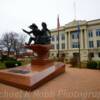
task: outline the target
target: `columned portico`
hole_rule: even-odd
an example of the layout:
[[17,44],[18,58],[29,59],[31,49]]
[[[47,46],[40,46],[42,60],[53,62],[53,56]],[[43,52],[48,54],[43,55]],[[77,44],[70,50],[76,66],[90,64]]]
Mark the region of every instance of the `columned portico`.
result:
[[[65,42],[64,41],[64,40],[61,39],[60,41],[61,43],[65,43],[65,47],[65,49],[61,48],[62,52],[69,54],[67,56],[68,60],[69,59],[76,53],[77,54],[79,53],[78,40],[78,36],[77,32],[78,28],[78,24],[79,22],[80,32],[80,36],[79,40],[80,44],[80,52],[81,60],[83,61],[88,60],[88,52],[89,54],[88,50],[90,49],[94,50],[92,52],[93,55],[94,53],[94,57],[92,58],[96,58],[100,59],[100,53],[99,49],[100,39],[99,32],[100,34],[100,19],[96,19],[98,20],[93,20],[89,21],[81,20],[77,21],[75,20],[65,25],[60,28],[63,32],[64,33],[65,33]],[[57,35],[56,32],[57,34],[57,29],[53,30],[53,35]],[[53,41],[53,45],[54,43],[56,48],[56,46],[57,42],[55,41]],[[98,50],[98,52],[96,53],[94,52],[95,50],[96,47]],[[56,54],[57,51],[55,51],[56,50],[58,49],[55,49],[54,51]],[[90,35],[89,37],[89,33],[90,31]],[[98,30],[98,34],[97,32]],[[53,52],[53,50],[51,51]]]

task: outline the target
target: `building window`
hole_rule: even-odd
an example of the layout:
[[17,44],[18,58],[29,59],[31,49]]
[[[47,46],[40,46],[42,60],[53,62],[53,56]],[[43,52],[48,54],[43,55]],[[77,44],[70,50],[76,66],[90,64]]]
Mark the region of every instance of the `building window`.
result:
[[97,40],[97,47],[100,47],[100,40]]
[[57,42],[59,38],[60,40],[60,36],[56,35],[56,38]]
[[77,57],[78,59],[80,54],[75,52],[74,54],[73,52],[73,57],[77,59]]
[[78,39],[79,35],[77,31],[76,32],[72,32],[72,39]]
[[65,43],[62,43],[62,49],[65,49]]
[[93,32],[91,31],[89,31],[88,34],[89,37],[93,37]]
[[65,40],[65,34],[61,34],[61,39],[64,40]]
[[94,53],[89,53],[89,55],[91,58],[94,57]]
[[60,48],[59,47],[58,43],[57,45],[56,43],[56,49]]
[[56,40],[58,40],[58,35],[56,35]]
[[93,48],[94,46],[93,41],[89,41],[89,48]]
[[77,42],[73,42],[72,44],[72,48],[79,48],[79,43]]
[[72,39],[74,39],[74,34],[72,34]]
[[55,41],[55,37],[53,35],[51,39],[53,41]]
[[96,29],[96,36],[100,36],[100,29]]
[[98,54],[98,57],[100,57],[100,51]]

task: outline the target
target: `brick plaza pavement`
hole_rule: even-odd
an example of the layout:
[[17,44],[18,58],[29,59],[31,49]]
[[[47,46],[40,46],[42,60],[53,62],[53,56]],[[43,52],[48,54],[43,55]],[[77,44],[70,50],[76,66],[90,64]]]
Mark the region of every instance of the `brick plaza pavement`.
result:
[[7,85],[3,84],[0,83],[0,100],[100,100],[100,70],[83,69],[75,68],[70,68],[69,65],[66,65],[66,72],[55,78],[51,80],[37,89],[31,92],[24,91],[20,89],[15,88]]

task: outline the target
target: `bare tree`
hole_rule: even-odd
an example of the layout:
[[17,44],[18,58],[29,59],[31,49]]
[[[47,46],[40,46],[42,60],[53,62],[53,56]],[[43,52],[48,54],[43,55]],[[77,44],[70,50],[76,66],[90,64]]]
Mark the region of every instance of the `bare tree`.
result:
[[22,51],[22,47],[23,45],[25,40],[25,36],[23,35],[19,35],[18,33],[12,32],[8,32],[10,33],[5,33],[2,37],[1,41],[0,45],[1,44],[6,48],[7,52],[7,55],[8,57],[12,49],[16,54],[17,55],[20,51],[21,49]]
[[11,31],[10,33],[5,33],[2,38],[1,42],[2,46],[3,44],[4,46],[7,50],[7,55],[9,56],[12,46],[14,37],[14,35]]
[[16,55],[19,55],[20,52],[23,51],[24,48],[23,47],[25,40],[25,36],[23,35],[19,35],[18,37],[14,39],[13,44],[13,50],[15,51]]

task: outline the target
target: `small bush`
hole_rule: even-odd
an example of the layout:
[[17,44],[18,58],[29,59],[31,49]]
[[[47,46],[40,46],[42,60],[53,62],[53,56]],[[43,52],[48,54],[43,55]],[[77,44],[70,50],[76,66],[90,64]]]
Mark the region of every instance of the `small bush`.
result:
[[10,61],[16,61],[16,59],[12,57],[8,57],[7,55],[2,55],[1,59],[0,60],[1,62]]
[[97,69],[97,62],[93,61],[91,61],[87,63],[87,68],[93,69]]
[[17,66],[21,66],[21,62],[17,61],[6,61],[5,64],[6,68],[12,68]]
[[7,60],[9,58],[5,55],[2,55],[0,61],[3,62]]
[[21,66],[23,64],[19,61],[17,61],[18,66]]
[[100,60],[98,63],[98,69],[100,69]]

